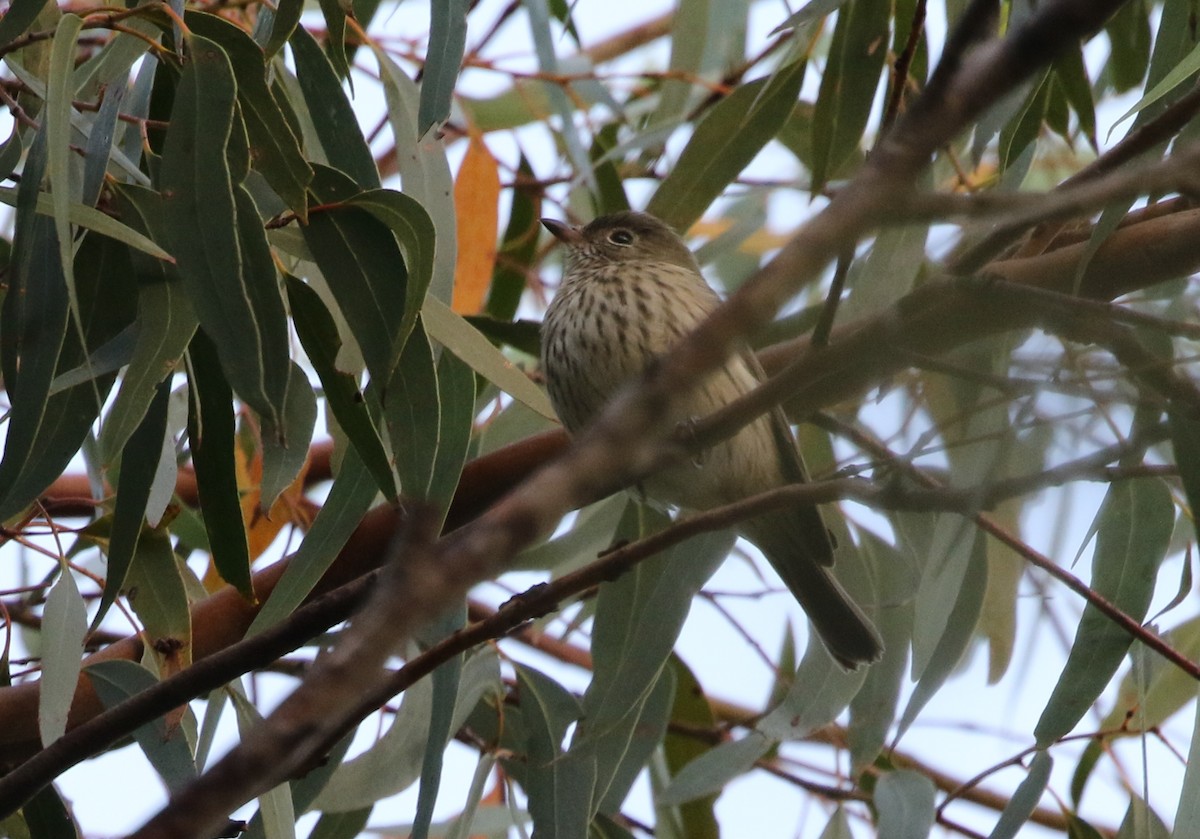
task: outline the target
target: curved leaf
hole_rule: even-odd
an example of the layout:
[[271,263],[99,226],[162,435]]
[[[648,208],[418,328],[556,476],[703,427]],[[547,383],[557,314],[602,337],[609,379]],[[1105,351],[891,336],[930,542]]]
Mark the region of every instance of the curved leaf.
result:
[[467,25],[468,0],[446,0],[431,4],[431,23],[421,88],[417,136],[422,137],[435,125],[444,121],[449,117],[454,89],[465,48]]
[[902,839],[925,839],[930,835],[934,822],[935,789],[932,780],[912,770],[900,770],[884,773],[876,785],[873,799],[877,813],[878,835]]
[[[1160,480],[1133,480],[1111,484],[1100,515],[1091,585],[1096,592],[1136,620],[1144,619],[1153,593],[1157,570],[1168,549],[1174,519],[1169,489]],[[1048,745],[1069,732],[1087,711],[1115,673],[1132,642],[1131,636],[1089,604],[1084,610],[1068,660],[1033,732],[1039,745]]]
[[254,598],[248,541],[240,504],[234,449],[236,444],[232,392],[222,373],[211,339],[202,331],[197,331],[189,345],[189,402],[188,433],[203,521],[214,563],[222,579],[234,586],[247,598]]
[[75,694],[81,667],[84,637],[87,630],[86,608],[70,568],[63,562],[59,577],[48,593],[42,623],[42,675],[38,697],[38,729],[43,746],[48,746],[65,732],[69,713]]
[[330,165],[339,170],[364,189],[378,188],[380,184],[377,168],[354,112],[330,61],[303,26],[296,26],[289,40],[296,65],[299,84],[314,127]]
[[697,125],[694,133],[671,172],[662,182],[647,206],[647,210],[677,230],[683,231],[691,226],[780,129],[792,111],[805,74],[806,62],[797,60],[770,76],[740,86],[720,103]]
[[179,270],[202,326],[215,343],[225,373],[237,394],[264,417],[277,424],[285,395],[289,363],[285,312],[266,238],[249,196],[235,184],[225,149],[235,127],[236,84],[233,68],[225,51],[211,40],[193,34],[189,59],[179,83],[161,163],[162,209]]

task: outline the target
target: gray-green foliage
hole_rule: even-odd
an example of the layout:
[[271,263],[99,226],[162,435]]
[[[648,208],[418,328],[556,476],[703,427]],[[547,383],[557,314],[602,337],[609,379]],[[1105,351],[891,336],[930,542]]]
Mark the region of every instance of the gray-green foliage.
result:
[[[14,208],[0,312],[0,364],[7,401],[0,466],[0,518],[6,541],[36,537],[42,500],[65,473],[86,472],[99,501],[76,535],[37,541],[61,563],[3,548],[2,559],[42,587],[4,595],[42,662],[37,714],[7,718],[11,651],[1,657],[0,728],[47,746],[66,732],[86,625],[113,627],[113,603],[130,606],[150,642],[142,659],[85,666],[102,704],[111,706],[188,667],[218,636],[188,609],[222,580],[256,603],[252,635],[289,620],[381,502],[419,499],[453,523],[456,498],[494,499],[530,467],[552,413],[532,371],[541,276],[554,276],[536,220],[559,204],[582,218],[632,202],[688,232],[721,285],[736,289],[802,219],[767,210],[774,195],[819,204],[870,165],[872,150],[923,93],[940,51],[917,12],[955,22],[986,3],[847,0],[800,5],[682,0],[675,21],[655,21],[590,51],[584,1],[528,0],[514,6],[532,67],[487,96],[464,84],[463,61],[505,67],[490,5],[431,0],[430,32],[415,58],[386,36],[361,45],[356,32],[389,33],[390,9],[370,0],[319,3],[325,36],[301,25],[302,2],[171,5],[65,14],[42,0],[14,0],[0,24],[12,134],[0,148],[1,200]],[[1033,715],[1010,722],[1004,753],[1025,770],[996,775],[1008,798],[982,830],[1018,836],[1031,816],[1072,837],[1119,823],[1121,836],[1164,835],[1163,816],[1191,823],[1200,807],[1194,764],[1172,800],[1122,788],[1116,816],[1087,808],[1113,743],[1173,724],[1175,750],[1200,755],[1200,728],[1182,722],[1196,679],[1113,620],[1114,608],[1193,662],[1200,644],[1191,585],[1192,511],[1200,491],[1199,398],[1190,377],[1197,295],[1185,281],[1152,273],[1152,256],[1200,241],[1185,195],[1188,180],[1143,196],[1137,168],[1192,148],[1200,52],[1191,0],[1132,0],[1108,20],[1093,44],[1070,43],[956,132],[915,183],[926,200],[899,207],[845,255],[843,305],[833,318],[830,355],[879,329],[854,386],[838,391],[836,365],[800,385],[795,417],[826,412],[802,443],[816,477],[843,469],[880,489],[875,519],[829,511],[849,589],[864,597],[887,644],[885,661],[857,674],[842,673],[815,642],[799,657],[790,624],[749,628],[775,688],[749,708],[707,703],[741,688],[691,670],[673,651],[695,598],[733,544],[728,531],[693,536],[585,596],[581,585],[523,640],[591,637],[593,673],[583,681],[529,656],[518,642],[449,657],[386,712],[386,733],[363,752],[343,741],[313,773],[262,795],[249,835],[290,836],[305,810],[321,811],[313,837],[359,836],[378,802],[420,781],[414,835],[497,836],[532,825],[539,837],[638,834],[621,816],[639,774],[648,776],[656,836],[716,836],[716,796],[762,766],[797,781],[771,808],[800,812],[806,794],[838,803],[832,817],[805,821],[805,835],[852,836],[855,813],[889,836],[926,836],[938,815],[955,819],[954,782],[995,767],[922,749],[927,704],[956,690],[984,690],[964,663],[988,654],[997,691],[1047,687]],[[671,526],[662,514],[621,498],[595,503],[512,565],[567,579],[609,546]],[[224,698],[232,698],[243,732],[260,724],[251,694],[236,682],[211,695],[199,737],[193,710],[157,717],[128,732],[172,791],[201,771]],[[1033,190],[1054,191],[1130,126],[1150,139],[1111,169],[1128,182],[1079,200],[1069,221],[1038,218]],[[502,198],[496,223],[456,214],[451,172],[463,134],[476,132],[498,151]],[[0,822],[0,834],[37,837],[75,836],[52,787]],[[949,283],[946,266],[1057,290],[1025,318],[987,300],[987,281]],[[499,251],[478,312],[453,305],[459,248]],[[1143,292],[1115,308],[1069,296],[1078,287],[1023,273],[1058,255],[1052,274],[1085,283],[1090,259],[1115,272],[1091,297]],[[287,522],[300,526],[279,584],[256,592],[251,565]],[[771,327],[774,343],[809,333],[826,303],[827,275]],[[853,776],[826,777],[790,761],[804,740],[847,751]],[[309,522],[294,482],[306,480],[311,446],[331,463],[332,486]],[[939,281],[958,321],[912,319],[912,300]],[[475,752],[476,777],[451,778],[441,758],[457,737]],[[1007,34],[1056,4],[1010,0],[996,23]],[[722,818],[727,835],[755,835],[756,812]],[[206,591],[185,559],[211,555]],[[506,804],[490,793],[493,780],[521,788]],[[780,27],[757,42],[751,12]],[[1062,747],[1074,732],[1097,735],[1082,751]],[[363,102],[385,103],[379,136]],[[671,41],[665,53],[642,49],[651,32]],[[1062,784],[1065,815],[1041,802]],[[955,250],[932,221],[958,224]],[[768,366],[776,371],[804,349],[793,345]],[[434,800],[462,814],[433,822]],[[713,656],[752,652],[713,640]],[[473,457],[503,468],[462,473]],[[920,327],[898,338],[884,330],[897,322]],[[117,781],[105,796],[141,798]],[[0,765],[23,754],[0,743]],[[1153,792],[1159,768],[1139,767]],[[455,610],[432,636],[458,627]],[[89,590],[79,567],[104,578]],[[1070,530],[1067,511],[1092,525]]]

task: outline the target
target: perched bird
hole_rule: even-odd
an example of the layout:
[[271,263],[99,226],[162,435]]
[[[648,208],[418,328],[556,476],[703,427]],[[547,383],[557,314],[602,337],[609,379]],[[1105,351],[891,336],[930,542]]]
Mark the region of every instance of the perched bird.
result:
[[[577,432],[596,416],[613,393],[677,343],[718,305],[719,297],[704,280],[696,260],[680,237],[662,222],[646,213],[622,212],[598,218],[580,229],[548,218],[541,223],[567,248],[563,280],[546,313],[542,327],[541,359],[551,401],[568,432]],[[874,628],[831,574],[834,546],[818,509],[812,505],[771,512],[743,522],[739,530],[765,554],[805,611],[827,649],[837,662],[850,669],[879,659],[883,646]],[[653,500],[691,510],[708,510],[787,484],[805,480],[803,462],[781,409],[776,408],[691,462],[673,466],[644,480],[642,490]],[[757,362],[748,349],[694,387],[686,413],[674,420],[683,422],[709,414],[753,388],[759,379]]]

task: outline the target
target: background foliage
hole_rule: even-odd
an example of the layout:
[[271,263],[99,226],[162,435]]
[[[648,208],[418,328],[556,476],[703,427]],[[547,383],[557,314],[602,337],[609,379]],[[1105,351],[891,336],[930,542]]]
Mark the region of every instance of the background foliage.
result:
[[[12,120],[0,157],[12,221],[0,317],[0,356],[6,400],[0,478],[5,634],[0,710],[0,831],[17,838],[95,835],[51,781],[133,740],[174,798],[138,836],[214,835],[204,822],[257,798],[225,835],[351,837],[372,829],[420,836],[765,835],[759,810],[778,810],[805,835],[958,835],[1187,836],[1200,810],[1191,709],[1199,670],[1191,504],[1200,492],[1200,392],[1192,380],[1200,213],[1193,206],[1200,53],[1194,0],[1114,3],[816,0],[791,11],[780,3],[680,0],[674,12],[587,32],[592,1],[273,3],[80,5],[14,0],[0,21],[0,96]],[[584,219],[630,206],[647,209],[688,234],[712,282],[742,301],[740,328],[754,323],[757,290],[785,275],[784,314],[751,337],[794,419],[816,479],[791,497],[838,503],[839,574],[879,625],[888,651],[880,664],[847,674],[806,638],[801,617],[727,530],[734,511],[677,524],[612,488],[634,477],[618,451],[601,449],[558,495],[521,481],[567,447],[537,381],[537,318],[553,288],[557,261],[539,215]],[[870,192],[888,199],[809,268],[788,248]],[[921,711],[948,696],[1003,759],[943,747]],[[676,650],[694,600],[706,604],[704,668]],[[739,670],[722,656],[754,657],[773,686],[766,698],[742,699]],[[740,780],[782,779],[740,810],[715,805]],[[244,747],[219,763],[211,755],[229,705]],[[983,695],[1036,700],[999,731]],[[116,778],[102,794],[117,808],[145,797]],[[302,679],[307,700],[262,716]],[[376,803],[413,787],[399,818]],[[504,529],[519,498],[535,513]],[[488,561],[420,564],[426,554]],[[895,163],[916,148],[911,183]],[[548,538],[563,510],[590,502]]]

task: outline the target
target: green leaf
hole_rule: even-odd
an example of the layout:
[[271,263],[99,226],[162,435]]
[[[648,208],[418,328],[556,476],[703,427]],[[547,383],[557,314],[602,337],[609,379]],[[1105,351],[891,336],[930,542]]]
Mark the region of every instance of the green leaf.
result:
[[[87,229],[128,245],[132,248],[167,262],[174,262],[174,258],[154,241],[137,231],[94,208],[73,202],[68,209],[68,217],[71,224]],[[37,198],[36,212],[46,216],[52,216],[54,211],[50,196],[42,195]],[[17,191],[10,188],[0,188],[0,201],[15,206],[17,202]]]
[[11,134],[0,148],[0,178],[7,179],[15,171],[21,160],[25,151],[19,124],[14,120]]
[[477,330],[437,298],[428,296],[422,311],[422,319],[430,337],[452,352],[479,374],[540,415],[553,420],[556,416],[544,392],[531,382],[526,374],[509,361]]
[[992,831],[988,839],[1010,839],[1017,836],[1035,810],[1048,784],[1053,763],[1053,759],[1047,751],[1038,751],[1030,764],[1027,775],[1021,782],[1013,794]]
[[1200,535],[1200,518],[1195,511],[1200,511],[1200,420],[1195,419],[1178,410],[1168,411],[1167,420],[1176,463],[1178,467],[1182,484],[1189,506],[1193,512],[1192,519],[1194,529]]
[[369,41],[378,63],[392,131],[397,144],[395,160],[405,194],[416,201],[428,215],[436,231],[429,292],[448,304],[452,296],[457,252],[456,237],[457,219],[453,198],[453,181],[444,143],[418,135],[419,114],[419,93],[416,85],[376,42]]
[[[10,303],[25,322],[7,321],[0,314],[0,341],[16,345],[19,372],[14,376],[7,366],[15,356],[5,354],[6,381],[13,405],[3,461],[0,465],[0,521],[24,508],[62,473],[85,440],[115,378],[111,372],[98,375],[48,396],[49,390],[25,377],[41,373],[39,366],[46,360],[39,356],[36,360],[23,355],[25,349],[53,339],[53,334],[40,334],[31,342],[23,330],[63,329],[61,348],[44,348],[61,373],[79,367],[89,355],[87,347],[81,346],[76,330],[66,329],[64,295],[60,299],[57,326],[40,320],[47,312],[34,312],[16,305],[12,291],[22,286],[19,266],[5,302],[5,314],[11,314]],[[99,348],[128,327],[132,316],[132,272],[126,248],[99,237],[85,237],[80,246],[75,268],[80,298],[80,325],[85,343]],[[42,250],[41,276],[34,276],[29,299],[22,302],[44,309],[43,295],[62,295],[63,287],[53,288],[51,281],[62,276],[55,270],[59,256],[48,246]],[[49,221],[34,223],[53,238],[54,233]]]
[[38,727],[42,745],[47,747],[65,733],[69,713],[75,694],[81,667],[84,637],[87,630],[87,617],[86,608],[71,571],[64,561],[61,565],[59,578],[51,588],[46,601],[41,625],[42,643],[41,647],[42,673],[38,695]]
[[262,431],[263,465],[261,484],[261,510],[269,512],[278,496],[295,480],[306,463],[318,412],[316,398],[307,376],[293,361],[282,418],[282,428],[276,429],[265,423]]
[[312,186],[314,197],[321,208],[310,215],[309,224],[303,228],[304,239],[325,278],[341,312],[353,332],[373,381],[380,384],[388,382],[394,364],[405,319],[408,279],[406,265],[392,231],[369,212],[346,202],[360,192],[353,182],[336,170],[318,166]]
[[188,298],[180,282],[141,283],[137,293],[137,336],[132,356],[123,376],[120,388],[101,430],[99,444],[102,462],[109,463],[124,446],[145,415],[160,383],[168,380],[195,332],[198,323]]
[[249,143],[251,163],[264,177],[277,194],[302,222],[307,220],[307,188],[313,177],[313,170],[305,158],[297,138],[267,83],[266,58],[263,51],[242,29],[217,15],[189,11],[185,19],[192,31],[218,43],[227,53],[237,81],[237,98],[245,124]]
[[596,789],[593,799],[601,814],[617,814],[639,774],[645,769],[658,749],[662,746],[671,717],[672,702],[676,692],[674,673],[671,669],[663,669],[639,708],[638,714],[629,718],[626,723],[630,735],[594,741],[588,749],[595,748],[596,755],[587,757],[596,762]]
[[[512,204],[508,221],[497,256],[496,264],[485,307],[486,314],[499,321],[511,321],[515,316],[526,285],[527,272],[532,267],[540,232],[541,197],[538,191],[515,188],[512,193]],[[517,169],[520,176],[533,178],[533,171],[523,154]]]
[[319,0],[318,4],[326,23],[326,43],[325,54],[337,75],[338,79],[349,79],[349,64],[347,58],[347,48],[345,40],[347,13],[342,3],[337,0]]
[[[634,714],[655,684],[673,648],[694,597],[731,550],[735,537],[728,530],[697,535],[640,564],[614,582],[602,584],[597,601],[592,640],[593,678],[583,699],[585,714],[575,740],[604,737],[630,714]],[[617,536],[619,542],[648,535],[638,521],[653,520],[660,527],[667,523],[664,516],[653,516],[637,506],[630,506]]]
[[[407,690],[390,728],[371,748],[340,766],[313,804],[313,808],[327,812],[345,812],[359,809],[408,788],[418,779],[423,762],[433,699],[431,680],[423,678]],[[471,656],[465,664],[454,704],[454,712],[450,725],[451,732],[459,730],[470,712],[486,692],[498,693],[500,682],[499,661],[494,651],[486,649]]]
[[9,268],[8,289],[0,309],[0,359],[3,363],[3,377],[11,405],[3,458],[0,463],[0,520],[4,521],[24,506],[27,499],[10,499],[12,485],[25,467],[47,403],[47,399],[68,325],[69,302],[53,221],[32,214],[45,161],[45,131],[39,133],[27,160],[19,192],[12,260]]
[[[717,723],[712,706],[701,685],[693,673],[677,655],[672,654],[668,664],[674,674],[675,693],[670,715],[671,726],[663,741],[663,750],[670,776],[676,776],[684,766],[713,749],[714,745],[701,738],[691,736],[686,732],[711,730]],[[696,798],[680,806],[681,834],[692,839],[718,839],[719,829],[713,808],[717,797],[715,793],[711,795]]]
[[793,30],[793,37],[797,37],[810,26],[837,10],[848,2],[848,0],[811,0],[773,29],[770,34],[775,35],[786,30]]
[[[81,203],[85,205],[95,205],[99,199],[106,175],[108,160],[112,154],[115,131],[121,104],[124,98],[125,88],[121,82],[109,88],[105,88],[102,102],[91,128],[84,151],[84,167],[81,194]],[[69,206],[67,210],[69,220]]]
[[341,171],[363,189],[371,189],[380,187],[378,172],[369,147],[363,135],[352,107],[329,60],[303,26],[296,26],[289,39],[297,70],[297,76],[303,97],[322,147],[331,166]]
[[[31,839],[78,839],[78,834],[71,816],[53,784],[44,787],[24,805],[21,811]],[[7,820],[1,826],[8,827]]]
[[224,377],[211,339],[202,331],[197,331],[189,347],[189,403],[188,432],[201,509],[214,563],[221,577],[249,599],[254,597],[250,568],[249,548],[241,510],[235,459],[235,422],[232,390]]
[[317,292],[300,280],[290,276],[287,280],[287,291],[294,324],[302,345],[322,384],[326,405],[374,478],[377,486],[387,499],[398,495],[392,467],[355,376],[337,369],[336,360],[341,344],[336,325]]
[[1000,133],[999,148],[1000,167],[1002,171],[1007,170],[1017,162],[1027,150],[1031,148],[1039,135],[1046,118],[1052,86],[1052,78],[1049,70],[1045,70],[1038,77],[1038,81],[1032,88],[1015,115],[1005,124]]
[[25,33],[26,29],[35,21],[42,10],[47,4],[49,0],[14,0],[0,21],[0,46],[6,46],[19,36]]
[[[96,95],[103,95],[105,102],[119,88],[117,99],[124,100],[130,70],[133,64],[146,53],[159,38],[160,28],[147,19],[129,18],[122,23],[123,31],[114,32],[108,43],[81,64],[75,67],[72,76],[72,84],[77,99],[89,95],[94,91]],[[111,142],[106,148],[100,162],[106,162],[112,150]],[[135,168],[137,164],[129,161]]]
[[97,627],[124,586],[127,573],[134,558],[146,516],[146,509],[159,460],[146,454],[161,449],[167,430],[167,417],[170,394],[169,382],[164,380],[155,390],[155,395],[141,422],[129,437],[122,456],[122,465],[118,479],[107,558],[108,563],[104,589],[91,627]]
[[595,778],[589,774],[592,764],[582,761],[565,761],[561,759],[561,745],[568,725],[578,719],[582,710],[572,694],[545,675],[526,666],[516,666],[524,727],[524,754],[522,782],[527,794],[529,811],[533,819],[536,833],[552,836],[585,836],[590,819]]
[[446,0],[431,4],[431,20],[427,51],[422,79],[418,128],[418,137],[422,137],[435,125],[449,118],[454,89],[465,48],[468,5],[467,0]]
[[355,839],[361,835],[369,820],[373,808],[368,807],[359,810],[346,812],[324,813],[309,835],[309,839]]
[[329,494],[284,573],[256,617],[247,634],[254,634],[288,616],[304,601],[336,558],[362,520],[378,493],[377,485],[355,450],[351,449],[345,453]]
[[[1084,62],[1082,50],[1079,46],[1073,46],[1066,49],[1053,63],[1053,72],[1067,100],[1077,116],[1080,130],[1084,135],[1093,149],[1097,149],[1095,106],[1091,85]],[[1069,142],[1070,138],[1066,133],[1060,132]]]
[[1187,825],[1200,823],[1200,702],[1197,702],[1187,763],[1181,787],[1181,794],[1175,815],[1174,825]]
[[495,344],[505,345],[535,358],[539,355],[541,325],[539,321],[521,319],[516,321],[497,320],[484,315],[465,316],[468,323]]
[[1121,824],[1116,835],[1117,839],[1171,839],[1172,835],[1179,836],[1168,829],[1155,811],[1139,796],[1133,794]]
[[229,58],[219,44],[193,34],[189,59],[178,87],[161,164],[162,208],[180,273],[202,326],[215,343],[223,369],[235,391],[263,417],[277,423],[284,399],[289,368],[286,317],[266,237],[248,195],[235,185],[225,151],[234,127],[236,84]]
[[1134,0],[1122,4],[1105,25],[1111,48],[1106,70],[1116,92],[1122,93],[1139,84],[1145,76],[1149,63],[1152,36],[1150,28],[1149,11],[1144,0]]
[[384,415],[402,495],[410,498],[427,500],[434,463],[438,455],[440,408],[436,367],[432,348],[420,322],[410,338],[386,388]]
[[[1153,593],[1157,569],[1167,550],[1174,521],[1170,492],[1160,480],[1133,480],[1112,484],[1100,513],[1091,586],[1098,594],[1136,620],[1144,619]],[[1033,732],[1039,745],[1048,745],[1069,732],[1087,711],[1115,673],[1132,642],[1131,636],[1089,604],[1084,611],[1067,663]]]
[[[445,751],[455,732],[452,726],[456,695],[460,687],[465,655],[460,653],[436,667],[430,675],[433,692],[433,702],[429,722],[429,730],[420,772],[418,797],[412,830],[412,839],[427,839],[441,784]],[[419,643],[433,644],[464,628],[467,616],[465,600],[419,633]]]
[[440,409],[438,443],[429,483],[428,499],[444,511],[448,509],[455,493],[469,449],[475,414],[476,379],[472,370],[452,353],[442,352],[439,356],[436,369],[438,398]]
[[1110,131],[1132,116],[1144,110],[1152,104],[1162,99],[1191,78],[1200,68],[1200,45],[1196,45],[1187,55],[1180,58],[1173,68],[1133,105],[1114,122]]
[[860,0],[840,8],[814,111],[812,136],[813,140],[812,193],[818,192],[841,163],[853,154],[861,145],[887,52],[890,4],[887,0]]
[[[259,22],[269,15],[270,27],[269,32],[266,36],[266,43],[262,45],[265,55],[269,58],[274,57],[284,46],[299,23],[303,10],[303,0],[280,0],[273,10],[266,6],[259,9]],[[257,37],[259,32],[256,28],[256,40],[262,41]]]
[[749,772],[757,761],[761,758],[775,745],[774,741],[757,731],[751,731],[744,738],[725,742],[705,753],[684,767],[658,797],[658,804],[662,806],[676,806],[698,799],[718,794],[734,779]]
[[898,770],[885,773],[879,779],[875,787],[873,799],[877,813],[878,835],[902,839],[924,839],[930,835],[934,822],[935,787],[929,778],[913,770]]
[[806,62],[798,61],[784,67],[771,76],[741,85],[709,112],[699,124],[670,174],[664,179],[647,206],[647,210],[677,230],[686,230],[742,171],[782,126],[792,111],[805,74]]
[[187,594],[171,543],[170,536],[165,529],[147,530],[142,533],[126,582],[128,601],[143,624],[150,645],[164,665],[160,668],[164,674],[171,673],[190,665],[192,660],[192,626]]
[[877,608],[874,621],[884,642],[885,656],[869,668],[866,678],[850,703],[850,718],[847,734],[854,776],[872,763],[884,748],[891,733],[902,685],[906,684],[907,656],[902,653],[912,634],[912,602],[906,595],[913,585],[908,560],[901,551],[864,530],[859,531],[859,549],[879,576],[878,591],[887,593],[886,602]]
[[345,202],[346,206],[359,207],[368,211],[392,231],[404,255],[403,267],[408,271],[404,289],[405,297],[403,309],[404,315],[393,338],[393,365],[400,354],[412,330],[432,282],[435,269],[435,252],[442,246],[432,219],[422,206],[408,195],[392,190],[379,189],[353,195]]
[[[266,835],[274,839],[295,839],[296,809],[291,797],[291,786],[287,783],[282,783],[257,797],[259,812]],[[236,712],[238,731],[243,741],[263,725],[263,717],[250,701],[238,684],[231,694]]]
[[83,334],[80,322],[80,308],[73,270],[73,239],[68,212],[73,199],[77,200],[78,183],[73,183],[71,176],[71,106],[74,90],[71,83],[75,60],[76,40],[83,24],[82,19],[73,14],[66,14],[60,20],[55,32],[50,62],[44,126],[46,130],[48,157],[47,168],[59,254],[78,333]]
[[[661,676],[692,603],[692,599],[730,551],[735,537],[728,531],[700,534],[645,562],[613,582],[601,585],[593,628],[593,678],[583,699],[584,714],[566,757],[589,760],[596,785],[595,798],[618,807],[631,781],[628,749],[640,726],[659,719],[664,726],[670,697],[660,693],[652,706],[648,703],[652,692],[665,690]],[[647,526],[656,529],[667,523],[666,517],[652,515],[637,506],[630,506],[617,538],[635,539],[645,535]]]
[[[972,540],[964,575],[957,581],[958,589],[950,594],[944,594],[953,605],[945,624],[945,630],[930,654],[898,724],[898,737],[903,735],[936,692],[941,688],[957,666],[972,638],[979,618],[987,585],[986,538],[982,532],[970,526],[965,535]],[[948,516],[940,515],[939,529]]]

